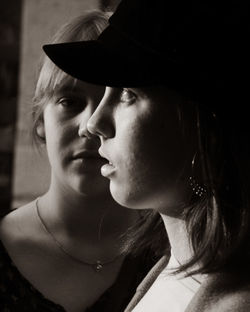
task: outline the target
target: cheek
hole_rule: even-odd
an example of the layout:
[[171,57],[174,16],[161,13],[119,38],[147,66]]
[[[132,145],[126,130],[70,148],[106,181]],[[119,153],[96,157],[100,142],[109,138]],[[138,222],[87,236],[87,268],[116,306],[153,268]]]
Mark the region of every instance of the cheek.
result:
[[116,133],[117,147],[117,152],[119,164],[123,170],[123,178],[125,183],[135,186],[141,184],[141,181],[148,179],[147,177],[152,174],[153,170],[153,165],[160,153],[158,153],[160,145],[160,143],[158,140],[154,140],[151,129],[151,125],[146,122],[137,119],[133,120],[133,122],[130,118],[130,122],[125,122],[121,123]]
[[77,131],[74,126],[72,122],[60,120],[56,118],[51,118],[46,120],[45,121],[45,127],[46,139],[57,144],[63,144],[63,142],[66,146],[72,140],[75,135],[77,135]]
[[64,126],[56,120],[52,119],[47,121],[45,124],[46,140],[46,144],[47,152],[50,162],[53,167],[57,166],[61,163],[65,161],[65,156],[70,146],[70,142],[74,141],[73,140],[72,131],[68,126],[64,125]]
[[65,118],[68,116],[64,114],[54,105],[50,104],[48,104],[44,112],[44,123],[45,129],[46,139],[54,143],[55,144],[62,144],[59,142],[66,142],[63,144],[66,144],[70,142],[74,137],[78,135],[77,120],[77,118]]
[[153,116],[150,118],[138,119],[130,120],[130,123],[126,123],[120,124],[117,133],[117,141],[119,145],[119,155],[121,155],[122,161],[122,166],[124,170],[124,176],[126,176],[126,183],[136,185],[136,184],[153,185],[157,185],[157,187],[163,187],[172,183],[177,179],[184,165],[186,152],[183,148],[182,137],[180,130],[177,126],[176,120],[170,119],[168,121],[160,115]]

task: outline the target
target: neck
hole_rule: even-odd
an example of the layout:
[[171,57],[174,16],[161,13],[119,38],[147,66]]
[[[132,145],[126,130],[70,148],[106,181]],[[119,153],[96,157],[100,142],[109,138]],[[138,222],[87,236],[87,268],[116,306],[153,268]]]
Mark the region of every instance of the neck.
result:
[[63,190],[57,187],[51,187],[47,193],[39,199],[39,206],[40,212],[45,222],[52,232],[59,237],[61,237],[61,241],[72,241],[79,246],[90,246],[97,249],[104,248],[108,245],[112,248],[118,248],[120,236],[125,233],[128,228],[135,222],[138,216],[137,212],[123,207],[117,204],[112,198],[108,191],[103,195],[89,196],[85,194],[79,194],[73,191],[71,192]]
[[180,264],[185,264],[192,256],[192,249],[189,243],[188,232],[187,234],[186,228],[185,221],[181,219],[167,216],[168,215],[161,214],[168,236],[171,247],[171,250],[174,256]]

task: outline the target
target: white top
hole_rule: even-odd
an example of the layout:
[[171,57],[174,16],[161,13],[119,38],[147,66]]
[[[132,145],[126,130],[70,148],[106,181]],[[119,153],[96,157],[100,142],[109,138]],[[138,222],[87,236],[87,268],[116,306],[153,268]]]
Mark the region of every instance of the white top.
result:
[[172,253],[168,264],[165,269],[161,272],[153,284],[148,291],[141,300],[131,312],[184,312],[189,303],[194,295],[198,290],[204,277],[205,276],[200,275],[196,275],[193,277],[184,277],[184,274],[170,275],[171,272],[179,266],[179,264]]

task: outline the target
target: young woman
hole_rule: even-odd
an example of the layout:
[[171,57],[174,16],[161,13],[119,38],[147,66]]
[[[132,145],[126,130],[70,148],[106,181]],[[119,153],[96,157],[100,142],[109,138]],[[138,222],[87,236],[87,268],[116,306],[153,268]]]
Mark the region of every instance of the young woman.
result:
[[[169,262],[163,258],[138,289],[138,293],[126,310],[135,312],[192,311],[237,311],[246,312],[250,310],[250,276],[249,271],[250,251],[250,143],[247,108],[249,100],[249,47],[247,41],[250,30],[249,5],[244,1],[166,1],[124,0],[110,19],[110,24],[99,37],[97,41],[72,44],[45,46],[45,50],[52,60],[67,72],[80,79],[108,86],[101,102],[88,122],[88,131],[99,136],[102,142],[99,152],[108,162],[101,167],[102,175],[109,179],[111,194],[118,203],[133,209],[144,209],[151,207],[161,214],[171,246],[171,257]],[[99,56],[99,61],[94,70],[81,71],[81,60],[77,55],[83,58],[92,55]]]
[[[127,229],[137,222],[140,217],[137,211],[130,211],[116,203],[110,195],[108,180],[101,176],[100,168],[106,161],[97,153],[101,142],[87,130],[87,122],[103,96],[104,87],[81,82],[67,75],[46,58],[42,67],[38,81],[34,101],[34,138],[46,147],[51,167],[51,182],[46,193],[28,204],[13,211],[1,220],[0,229],[1,240],[0,251],[0,311],[67,311],[72,312],[95,311],[123,311],[140,281],[155,261],[154,257],[144,258],[144,251],[134,256],[124,247]],[[108,14],[97,11],[93,11],[73,20],[62,28],[55,36],[54,42],[85,40],[95,39],[106,26]]]

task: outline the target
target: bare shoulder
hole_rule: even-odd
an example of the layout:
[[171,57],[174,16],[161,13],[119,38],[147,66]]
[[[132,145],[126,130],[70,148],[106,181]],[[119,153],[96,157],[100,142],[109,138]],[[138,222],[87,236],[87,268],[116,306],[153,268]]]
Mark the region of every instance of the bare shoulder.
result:
[[248,287],[234,291],[224,295],[216,302],[216,305],[211,306],[211,308],[207,311],[210,312],[214,311],[223,312],[249,312],[250,310],[250,282],[248,286]]
[[203,284],[190,303],[185,312],[250,312],[250,276],[248,279],[248,272],[245,277],[240,278],[240,275],[232,274],[216,274],[214,278],[209,278],[208,281]]
[[34,208],[35,204],[33,200],[32,202],[31,202],[12,211],[1,219],[0,222],[0,239],[4,244],[5,245],[9,245],[23,239],[27,234],[28,231],[32,230],[32,221],[34,218]]

